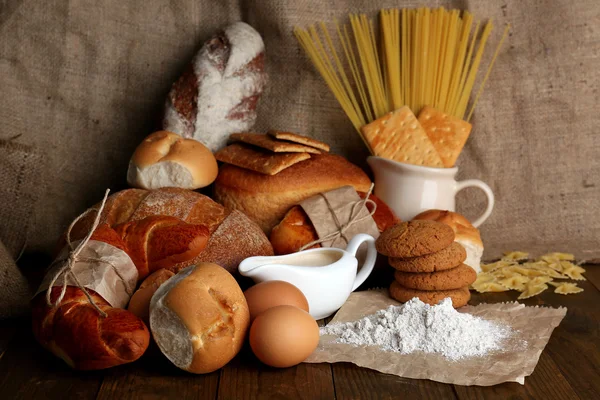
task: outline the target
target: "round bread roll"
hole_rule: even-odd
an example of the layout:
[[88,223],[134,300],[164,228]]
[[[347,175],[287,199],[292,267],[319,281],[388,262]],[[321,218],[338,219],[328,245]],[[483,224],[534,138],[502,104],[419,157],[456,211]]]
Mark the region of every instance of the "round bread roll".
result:
[[151,298],[156,291],[162,284],[176,274],[169,270],[163,268],[153,273],[146,278],[130,299],[127,309],[135,315],[142,319],[147,325],[149,322],[149,313]]
[[414,220],[434,220],[445,224],[451,227],[455,233],[455,241],[464,246],[467,253],[467,257],[464,263],[470,266],[477,272],[481,272],[481,259],[484,249],[479,230],[472,225],[467,218],[460,214],[455,212],[443,210],[432,209],[423,212],[414,217]]
[[244,294],[231,274],[218,265],[210,263],[201,263],[183,270],[160,287],[153,296],[150,307],[150,326],[153,337],[163,354],[176,366],[189,372],[200,374],[212,372],[226,365],[241,349],[249,326],[250,316]]
[[211,151],[201,143],[192,139],[185,139],[174,133],[166,131],[158,131],[148,136],[136,149],[130,161],[127,176],[128,183],[133,187],[148,189],[157,189],[165,187],[177,187],[187,189],[197,189],[210,185],[216,178],[218,171],[217,162]]
[[371,182],[367,175],[357,166],[340,156],[329,154],[311,155],[310,159],[297,163],[272,176],[237,167],[229,164],[223,164],[220,168],[214,187],[214,199],[228,208],[237,209],[241,211],[254,221],[268,234],[271,230],[284,216],[289,209],[307,198],[319,193],[350,185],[360,192],[368,192]]

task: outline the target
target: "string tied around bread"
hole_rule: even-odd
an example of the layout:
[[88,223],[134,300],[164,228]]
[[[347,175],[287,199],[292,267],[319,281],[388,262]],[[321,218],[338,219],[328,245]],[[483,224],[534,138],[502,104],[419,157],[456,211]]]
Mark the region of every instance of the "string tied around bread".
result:
[[[61,303],[65,296],[67,288],[69,285],[68,279],[69,277],[75,282],[75,286],[79,288],[85,295],[89,302],[102,317],[108,316],[96,303],[93,299],[88,289],[82,285],[72,269],[77,262],[90,262],[103,263],[109,265],[123,283],[126,291],[129,296],[133,294],[132,290],[128,287],[126,279],[122,275],[114,264],[101,258],[93,257],[86,257],[79,255],[89,242],[92,236],[99,224],[102,212],[109,195],[110,189],[107,189],[103,199],[98,209],[88,209],[77,217],[70,225],[66,233],[66,241],[69,249],[69,253],[66,259],[60,257],[51,264],[49,268],[58,262],[64,261],[64,265],[56,271],[52,279],[46,293],[46,302],[48,306],[55,308]],[[92,226],[84,239],[80,241],[75,248],[71,240],[71,231],[76,224],[90,213],[95,211],[96,213]],[[52,290],[58,280],[62,276],[62,285],[55,286],[62,286],[61,292],[55,302],[52,302],[51,296]]]
[[[370,187],[366,194],[364,199],[361,199],[355,202],[352,206],[351,212],[347,222],[342,224],[336,214],[334,209],[329,200],[323,193],[318,193],[324,200],[336,226],[336,230],[302,246],[298,251],[303,251],[315,245],[328,241],[332,241],[332,242],[341,237],[348,243],[349,239],[345,236],[345,232],[353,225],[370,218],[376,213],[377,205],[370,197],[374,187],[374,183],[371,183]],[[370,204],[372,208],[366,216],[359,217],[361,209],[367,204]]]

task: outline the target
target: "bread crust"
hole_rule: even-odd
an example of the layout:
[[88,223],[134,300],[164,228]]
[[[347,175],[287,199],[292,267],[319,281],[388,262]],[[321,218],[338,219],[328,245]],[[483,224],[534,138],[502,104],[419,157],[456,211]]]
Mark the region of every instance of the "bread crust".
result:
[[329,154],[314,155],[309,159],[295,164],[275,175],[270,176],[247,170],[227,164],[221,165],[214,187],[214,198],[225,207],[241,211],[254,221],[267,233],[280,221],[291,207],[316,194],[348,185],[353,186],[357,191],[368,192],[371,182],[367,175],[357,166],[351,163],[341,156]]

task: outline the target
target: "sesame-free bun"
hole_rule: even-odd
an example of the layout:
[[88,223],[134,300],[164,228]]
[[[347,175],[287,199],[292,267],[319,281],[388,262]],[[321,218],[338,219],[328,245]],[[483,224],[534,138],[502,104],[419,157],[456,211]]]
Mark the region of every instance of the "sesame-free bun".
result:
[[128,183],[133,187],[147,189],[156,189],[164,187],[176,187],[188,189],[197,189],[210,185],[216,178],[218,171],[216,159],[210,150],[200,142],[192,139],[186,139],[174,133],[166,131],[158,131],[146,137],[136,149],[130,161],[127,176]]
[[461,214],[452,211],[432,209],[423,212],[414,217],[414,220],[434,220],[445,224],[451,227],[455,233],[455,241],[463,245],[467,253],[467,259],[463,262],[471,267],[477,272],[482,271],[480,266],[484,248],[481,238],[479,230],[472,225],[468,219]]
[[228,208],[240,210],[257,223],[267,235],[274,226],[280,222],[291,207],[314,195],[348,185],[353,186],[358,192],[368,192],[371,182],[364,171],[341,156],[330,154],[314,155],[309,159],[295,164],[274,175],[267,175],[224,163],[220,168],[214,187],[214,199]]
[[186,268],[160,286],[152,298],[150,309],[150,327],[153,337],[163,354],[176,366],[189,372],[200,374],[209,373],[226,365],[241,349],[245,339],[250,319],[248,307],[243,293],[233,276],[223,268],[213,263],[201,263],[196,266]]

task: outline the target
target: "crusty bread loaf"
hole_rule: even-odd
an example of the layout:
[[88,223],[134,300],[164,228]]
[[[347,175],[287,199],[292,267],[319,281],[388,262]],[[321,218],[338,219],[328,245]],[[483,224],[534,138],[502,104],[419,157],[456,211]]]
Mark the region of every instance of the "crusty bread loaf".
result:
[[[308,216],[300,206],[293,206],[286,214],[280,223],[273,228],[270,234],[270,240],[275,254],[280,255],[289,254],[297,251],[306,244],[318,239],[317,233]],[[374,195],[370,195],[370,199],[376,203],[376,209],[373,218],[380,233],[381,232],[399,222],[400,220],[389,207],[381,200]],[[363,192],[358,192],[359,196],[364,199],[367,194]],[[371,205],[367,202],[367,207],[371,212]],[[312,247],[321,247],[318,244]]]
[[445,224],[451,227],[455,233],[455,241],[461,244],[467,250],[467,259],[463,262],[470,266],[477,272],[481,272],[481,259],[484,249],[479,230],[473,226],[467,218],[458,213],[450,211],[433,209],[422,212],[413,218],[416,220],[434,220]]
[[[215,238],[211,241],[213,235],[230,214],[228,210],[208,197],[193,191],[177,188],[164,188],[150,191],[138,189],[128,189],[109,196],[99,222],[112,226],[144,219],[150,216],[160,215],[176,217],[188,223],[198,225],[205,225],[209,232],[209,241],[203,251],[193,258],[170,266],[159,265],[175,272],[200,261],[213,262],[233,273],[237,270],[237,266],[244,258],[254,255],[273,255],[272,247],[268,239],[258,226],[247,217],[241,213],[234,216],[227,222],[235,221],[235,228],[227,232],[224,227]],[[86,235],[92,224],[94,216],[92,212],[89,217],[81,219],[75,226],[71,235],[72,240],[81,239]],[[65,246],[63,241],[61,247]]]
[[150,325],[153,337],[164,355],[176,366],[187,371],[200,374],[212,372],[224,366],[239,352],[244,342],[250,319],[248,307],[243,293],[232,275],[218,265],[210,263],[201,263],[183,270],[160,287],[152,298],[150,309]]
[[177,133],[187,138],[193,138],[205,144],[211,151],[216,152],[226,144],[229,134],[246,131],[252,127],[256,119],[256,106],[267,80],[265,69],[265,57],[264,44],[259,33],[249,25],[243,22],[236,22],[218,32],[204,44],[179,80],[174,83],[167,99],[163,124],[164,129]]
[[164,187],[177,187],[187,189],[197,189],[210,185],[216,177],[218,172],[217,162],[211,151],[201,143],[192,139],[185,139],[174,133],[166,131],[158,131],[146,137],[136,149],[130,161],[127,176],[128,183],[133,187],[145,189],[158,189]]
[[312,156],[309,160],[302,161],[272,176],[262,174],[227,164],[221,165],[214,187],[214,198],[228,208],[240,210],[257,223],[267,234],[281,220],[289,209],[303,200],[316,194],[348,185],[353,186],[357,191],[368,192],[371,183],[369,178],[360,168],[338,155],[326,154]]

